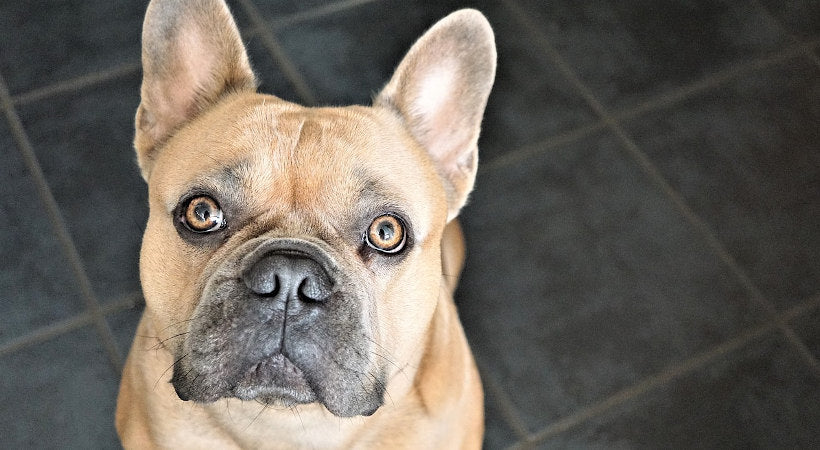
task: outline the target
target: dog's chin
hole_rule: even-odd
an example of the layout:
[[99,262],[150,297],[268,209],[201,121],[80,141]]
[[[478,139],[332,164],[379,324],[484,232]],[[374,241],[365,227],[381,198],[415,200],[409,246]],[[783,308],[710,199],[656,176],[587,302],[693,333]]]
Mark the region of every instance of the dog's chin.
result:
[[197,378],[179,377],[177,367],[171,382],[179,398],[184,401],[192,401],[202,403],[211,403],[224,398],[237,398],[244,401],[254,401],[276,407],[288,408],[303,404],[320,403],[330,412],[338,417],[371,416],[383,403],[383,392],[379,391],[359,396],[353,401],[347,401],[335,395],[322,395],[326,388],[319,385],[314,386],[302,370],[288,358],[280,353],[266,358],[244,370],[235,383],[228,384],[224,382],[213,384],[208,387],[197,383]]

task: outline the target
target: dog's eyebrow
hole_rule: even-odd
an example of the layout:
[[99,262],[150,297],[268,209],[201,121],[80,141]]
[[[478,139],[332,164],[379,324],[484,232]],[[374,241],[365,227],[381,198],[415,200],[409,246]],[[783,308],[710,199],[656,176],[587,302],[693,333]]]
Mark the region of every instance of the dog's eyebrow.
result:
[[238,188],[242,183],[244,178],[246,178],[250,168],[250,162],[246,160],[242,160],[224,168],[222,168],[216,176],[219,182],[224,185]]

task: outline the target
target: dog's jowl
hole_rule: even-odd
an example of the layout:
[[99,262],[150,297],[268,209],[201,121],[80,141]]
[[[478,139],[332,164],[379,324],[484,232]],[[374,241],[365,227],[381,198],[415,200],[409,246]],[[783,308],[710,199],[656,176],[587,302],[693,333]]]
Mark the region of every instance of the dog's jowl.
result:
[[153,0],[148,7],[143,30],[141,103],[137,111],[135,145],[141,172],[148,185],[150,210],[140,257],[140,273],[146,307],[124,370],[115,422],[125,448],[478,448],[483,435],[483,397],[479,377],[452,301],[452,291],[463,261],[463,242],[456,218],[473,187],[478,159],[476,140],[495,71],[495,50],[492,32],[484,16],[473,10],[456,11],[436,24],[412,47],[371,107],[309,108],[256,92],[256,81],[234,21],[222,0]]

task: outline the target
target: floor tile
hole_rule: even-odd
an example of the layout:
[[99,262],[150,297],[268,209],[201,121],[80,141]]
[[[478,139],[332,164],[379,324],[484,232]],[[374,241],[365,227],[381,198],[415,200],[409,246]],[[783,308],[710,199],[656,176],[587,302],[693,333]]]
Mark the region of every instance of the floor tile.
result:
[[[132,343],[136,340],[140,342],[150,342],[150,338],[144,341],[145,337],[139,337],[135,334],[137,326],[144,310],[144,305],[138,305],[133,307],[107,315],[106,319],[111,329],[116,341],[118,348],[123,356],[127,355],[132,347]],[[140,345],[142,349],[150,347],[153,343],[149,344]]]
[[484,403],[485,415],[485,431],[483,448],[487,450],[496,449],[505,449],[516,443],[518,439],[512,429],[508,426],[498,405],[498,401],[494,395],[486,387],[486,381],[483,380],[485,387]]
[[234,19],[236,23],[238,28],[243,31],[250,31],[253,27],[253,23],[247,15],[245,9],[242,5],[242,2],[238,0],[225,0]]
[[113,2],[106,0],[32,0],[23,2],[9,1],[0,4],[0,71],[5,77],[12,95],[24,92],[71,78],[111,68],[121,64],[140,61],[140,34],[146,2],[142,0],[124,0]]
[[786,35],[755,2],[677,0],[661,2],[650,0],[616,1],[612,0],[597,0],[580,3],[570,0],[544,2],[537,0],[514,0],[543,32],[599,100],[611,109],[626,109],[664,91],[696,81],[721,69],[779,49],[789,43]]
[[401,2],[379,2],[360,6],[314,20],[274,30],[287,52],[314,90],[321,104],[369,104],[373,96],[388,80],[393,70],[414,40],[439,17],[443,17],[449,11],[445,5],[437,5],[426,8],[412,8]]
[[810,373],[794,351],[778,334],[749,344],[746,348],[729,355],[723,360],[678,379],[669,385],[614,408],[603,415],[542,444],[540,448],[549,449],[581,448],[588,449],[677,448],[735,448],[739,449],[816,448],[820,445],[820,397],[820,381]]
[[596,116],[585,102],[558,71],[532,43],[521,38],[521,30],[507,10],[488,1],[486,5],[467,4],[478,8],[489,18],[495,34],[498,56],[498,63],[495,82],[485,113],[480,142],[480,151],[482,162],[487,162],[500,155],[591,123],[596,120]]
[[0,448],[118,448],[118,443],[114,428],[114,411],[118,380],[102,349],[97,343],[97,336],[90,326],[61,336],[57,338],[0,358],[0,426]]
[[318,19],[275,30],[284,46],[317,94],[322,104],[369,104],[372,98],[388,80],[396,66],[415,40],[434,23],[456,9],[467,7],[476,7],[488,16],[496,34],[499,61],[496,82],[487,107],[480,146],[485,162],[505,152],[591,122],[596,118],[583,101],[531,43],[521,40],[520,31],[507,11],[493,2],[461,1],[439,2],[435,4],[409,1],[390,0],[370,3]]
[[348,4],[353,3],[349,0],[256,0],[252,0],[257,9],[265,20],[270,22],[282,20],[297,13],[302,13],[319,8],[328,7],[332,5]]
[[762,2],[770,13],[783,25],[788,32],[802,39],[820,37],[820,3],[814,0],[762,0]]
[[602,133],[569,146],[544,153],[519,164],[482,174],[477,183],[478,188],[463,215],[469,258],[457,296],[465,328],[477,354],[521,410],[531,430],[600,399],[730,337],[760,319],[760,312],[749,301],[745,292],[679,214],[620,149],[615,138]]
[[820,308],[816,307],[813,311],[792,320],[790,324],[797,335],[808,348],[815,357],[820,361]]
[[4,117],[0,122],[0,171],[3,181],[0,185],[0,252],[3,256],[0,260],[0,289],[3,299],[0,303],[0,344],[42,327],[82,312],[84,303],[43,206],[18,150],[11,138]]
[[134,130],[133,119],[138,103],[140,74],[130,76],[98,85],[91,89],[38,101],[21,107],[19,112],[41,165],[90,277],[97,296],[102,300],[115,298],[138,289],[138,252],[147,215],[146,185],[140,177],[132,144]]
[[252,35],[245,41],[251,64],[258,81],[258,92],[267,94],[271,94],[283,99],[301,104],[301,100],[290,82],[282,73],[263,44],[261,37],[258,35]]
[[635,141],[698,214],[703,217],[765,295],[781,307],[787,307],[820,291],[820,238],[817,225],[820,221],[820,156],[817,147],[820,136],[817,125],[820,121],[820,69],[797,58],[780,67],[771,68],[712,90],[668,109],[637,118],[626,126]]

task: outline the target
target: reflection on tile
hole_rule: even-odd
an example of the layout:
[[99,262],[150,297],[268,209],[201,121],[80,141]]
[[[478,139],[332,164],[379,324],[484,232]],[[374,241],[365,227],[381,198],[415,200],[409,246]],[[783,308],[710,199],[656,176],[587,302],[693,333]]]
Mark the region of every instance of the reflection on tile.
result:
[[140,241],[147,218],[146,186],[140,177],[132,144],[134,130],[133,119],[139,100],[139,73],[101,84],[91,89],[42,100],[25,105],[19,111],[41,165],[85,265],[97,295],[101,300],[112,299],[138,288],[137,264]]
[[817,225],[820,221],[820,153],[816,150],[820,136],[817,125],[820,121],[820,86],[817,67],[805,64],[799,59],[787,61],[786,66],[768,69],[704,93],[668,109],[637,118],[627,126],[636,143],[644,150],[696,212],[705,219],[763,293],[781,307],[787,307],[820,291],[820,237]]
[[90,326],[23,350],[0,359],[0,428],[0,448],[115,448],[119,446],[114,427],[114,411],[118,380],[102,349],[97,343],[97,336]]
[[458,293],[460,309],[467,333],[478,354],[524,414],[530,428],[535,430],[548,422],[601,399],[670,365],[727,339],[760,319],[760,313],[749,301],[745,291],[657,189],[623,153],[612,136],[600,134],[566,147],[546,152],[529,161],[484,174],[463,217],[468,243],[468,264]]
[[84,304],[66,260],[26,168],[3,120],[0,124],[0,175],[3,181],[0,185],[0,251],[3,256],[0,260],[0,344],[4,343],[41,327],[82,312]]
[[593,449],[640,448],[817,448],[820,444],[820,429],[812,424],[820,423],[820,381],[810,372],[796,353],[778,334],[749,344],[746,348],[729,355],[726,360],[717,362],[677,380],[670,385],[636,398],[584,424],[542,444],[541,448],[588,448]]

